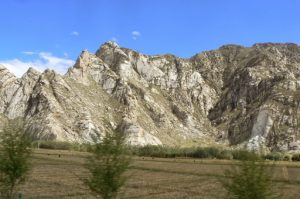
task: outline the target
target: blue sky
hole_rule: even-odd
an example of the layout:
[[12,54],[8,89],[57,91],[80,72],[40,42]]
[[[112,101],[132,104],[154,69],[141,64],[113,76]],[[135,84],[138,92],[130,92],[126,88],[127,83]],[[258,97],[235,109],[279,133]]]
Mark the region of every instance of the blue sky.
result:
[[19,76],[24,73],[30,65],[42,71],[46,68],[52,68],[63,74],[69,66],[73,64],[82,49],[87,49],[92,52],[96,51],[103,42],[115,39],[120,46],[131,48],[146,54],[158,54],[171,53],[183,57],[189,57],[201,51],[215,49],[225,44],[239,44],[247,46],[260,42],[287,42],[300,43],[300,1],[296,0],[1,0],[0,9],[0,63],[4,64],[13,72]]

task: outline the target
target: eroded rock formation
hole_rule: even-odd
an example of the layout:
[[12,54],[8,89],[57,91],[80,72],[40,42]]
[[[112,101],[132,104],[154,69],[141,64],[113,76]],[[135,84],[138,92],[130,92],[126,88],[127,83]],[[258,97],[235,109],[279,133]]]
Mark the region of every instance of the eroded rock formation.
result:
[[300,66],[300,47],[295,44],[275,44],[271,43],[257,44],[251,47],[244,47],[236,45],[229,45],[223,46],[217,50],[204,52],[187,59],[180,58],[172,55],[148,56],[132,50],[119,47],[115,42],[107,42],[94,54],[84,50],[77,60],[76,64],[63,76],[51,70],[46,70],[42,74],[30,68],[21,78],[17,78],[7,70],[4,66],[0,66],[0,112],[2,118],[6,117],[11,118],[20,117],[24,118],[29,133],[36,139],[46,139],[65,140],[75,142],[89,142],[102,136],[108,131],[117,128],[127,136],[127,142],[134,145],[163,144],[181,146],[219,144],[240,145],[244,144],[251,148],[256,148],[261,145],[277,150],[291,150],[300,148],[299,142]]

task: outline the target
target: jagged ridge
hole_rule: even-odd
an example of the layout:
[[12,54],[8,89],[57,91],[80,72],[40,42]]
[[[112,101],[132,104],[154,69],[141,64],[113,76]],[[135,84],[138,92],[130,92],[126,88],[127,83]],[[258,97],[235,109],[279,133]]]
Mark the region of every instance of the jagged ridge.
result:
[[31,68],[19,79],[10,73],[1,65],[0,70],[0,113],[8,118],[23,117],[32,136],[38,139],[49,139],[64,140],[76,142],[89,142],[102,136],[111,129],[119,128],[122,132],[126,134],[128,143],[135,145],[156,144],[178,145],[182,146],[219,143],[234,145],[240,145],[244,143],[249,147],[258,147],[259,143],[275,150],[286,150],[299,149],[298,121],[299,100],[300,48],[295,44],[275,44],[271,43],[257,44],[248,48],[236,45],[229,45],[223,46],[217,50],[204,52],[187,59],[179,58],[173,55],[148,56],[132,50],[119,47],[115,42],[106,42],[94,55],[84,50],[72,68],[63,76],[49,70],[40,73]]

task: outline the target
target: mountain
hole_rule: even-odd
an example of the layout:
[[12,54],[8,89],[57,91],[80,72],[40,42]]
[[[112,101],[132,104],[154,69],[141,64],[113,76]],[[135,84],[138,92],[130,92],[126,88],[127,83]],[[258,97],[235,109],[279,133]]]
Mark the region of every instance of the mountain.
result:
[[170,54],[154,56],[145,55],[133,50],[122,48],[113,42],[107,42],[94,54],[84,50],[81,54],[72,68],[63,76],[52,70],[47,70],[42,73],[30,68],[21,78],[17,78],[4,67],[0,65],[0,120],[19,117],[24,118],[28,132],[35,139],[81,142],[90,142],[94,139],[105,135],[109,130],[117,128],[126,135],[128,143],[134,145],[144,145],[148,144],[157,145],[185,146],[225,144],[256,148],[262,145],[272,150],[296,150],[300,149],[299,129],[300,123],[299,107],[300,103],[300,47],[295,44],[262,43],[247,47],[236,45],[226,45],[216,50],[199,53],[188,59],[180,58]]

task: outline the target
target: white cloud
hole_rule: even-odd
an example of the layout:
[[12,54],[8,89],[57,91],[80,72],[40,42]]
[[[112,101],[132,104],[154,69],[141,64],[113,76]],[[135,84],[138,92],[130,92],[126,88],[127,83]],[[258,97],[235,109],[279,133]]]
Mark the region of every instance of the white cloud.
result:
[[33,55],[37,53],[30,51],[29,51],[23,51],[20,53],[27,55]]
[[75,31],[74,31],[70,33],[72,34],[71,35],[75,36],[79,36],[79,32]]
[[140,36],[142,34],[138,31],[132,31],[132,35],[135,36]]
[[141,34],[139,31],[132,31],[131,34],[133,39],[135,40],[142,35]]
[[54,56],[50,53],[46,52],[42,52],[38,53],[35,54],[38,54],[38,58],[34,60],[30,61],[23,61],[18,59],[6,60],[0,60],[0,64],[4,65],[9,70],[18,77],[20,77],[27,71],[29,67],[32,67],[41,72],[48,68],[52,69],[61,74],[65,74],[68,68],[74,65],[75,61],[70,59],[64,58],[62,58]]

